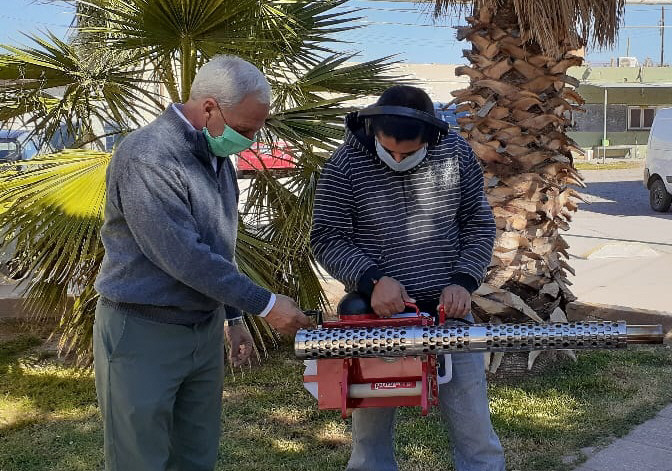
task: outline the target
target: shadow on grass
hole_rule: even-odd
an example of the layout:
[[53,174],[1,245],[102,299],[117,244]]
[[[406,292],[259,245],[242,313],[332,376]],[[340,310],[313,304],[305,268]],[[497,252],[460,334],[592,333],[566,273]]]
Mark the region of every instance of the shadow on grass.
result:
[[[0,344],[0,433],[9,429],[22,427],[55,416],[66,415],[80,409],[95,406],[96,402],[94,380],[91,371],[63,367],[53,363],[49,358],[45,359],[32,348],[40,344],[40,340],[33,337],[20,337],[12,341]],[[26,412],[23,416],[19,412]]]
[[[578,362],[556,363],[552,371],[534,378],[492,382],[489,389],[493,422],[506,450],[509,468],[529,471],[568,470],[577,465],[565,463],[562,457],[580,454],[580,448],[597,444],[608,437],[623,435],[632,427],[650,417],[672,399],[672,351],[668,348],[643,347],[621,352],[580,352]],[[254,471],[264,469],[302,471],[337,471],[343,470],[350,454],[350,420],[342,421],[338,411],[318,411],[315,400],[301,387],[303,364],[291,358],[291,353],[285,350],[273,353],[263,366],[224,381],[222,431],[217,471]],[[0,417],[3,397],[21,404],[35,413],[19,426],[0,428],[0,469],[16,471],[101,469],[102,451],[101,425],[96,410],[93,377],[88,373],[30,358],[36,340],[20,339],[0,346]],[[452,470],[451,442],[440,421],[438,410],[433,410],[429,417],[421,417],[418,408],[400,410],[398,421],[396,447],[400,468],[409,471],[431,469]]]
[[103,471],[103,445],[101,424],[96,410],[90,408],[87,412],[76,418],[42,421],[17,429],[0,431],[0,469],[15,471]]
[[97,471],[103,469],[102,429],[95,401],[95,390],[91,372],[64,367],[54,362],[51,357],[34,349],[43,342],[34,336],[22,335],[9,342],[0,343],[0,470],[25,471]]
[[[666,348],[645,347],[619,352],[580,352],[578,362],[557,362],[553,370],[537,377],[493,382],[489,388],[493,423],[504,445],[510,469],[567,471],[577,464],[563,461],[564,456],[578,454],[581,447],[597,444],[606,438],[625,434],[628,430],[650,417],[672,399],[672,352]],[[343,469],[350,453],[350,421],[342,421],[338,411],[317,411],[315,400],[302,390],[300,382],[303,364],[282,358],[281,353],[272,357],[258,373],[226,384],[220,466],[221,470],[277,469],[334,471]],[[448,471],[453,469],[451,455],[452,444],[440,421],[438,410],[434,410],[429,417],[421,417],[418,409],[405,409],[400,411],[396,434],[396,448],[401,470],[439,469]]]
[[[603,444],[614,437],[624,436],[635,426],[653,417],[658,411],[672,400],[672,351],[667,347],[651,347],[647,346],[620,351],[596,351],[579,353],[577,363],[567,362],[545,374],[518,382],[500,381],[491,385],[490,392],[493,423],[508,452],[509,465],[512,469],[568,471],[585,458],[579,451],[583,447]],[[574,456],[576,461],[567,463],[566,456]]]
[[288,361],[275,354],[271,360],[252,374],[246,374],[244,378],[229,378],[225,381],[222,420],[222,434],[217,471],[255,471],[261,469],[270,469],[335,471],[344,469],[349,453],[350,436],[345,422],[340,419],[340,413],[333,411],[318,411],[312,398],[301,387],[302,364],[295,361]]

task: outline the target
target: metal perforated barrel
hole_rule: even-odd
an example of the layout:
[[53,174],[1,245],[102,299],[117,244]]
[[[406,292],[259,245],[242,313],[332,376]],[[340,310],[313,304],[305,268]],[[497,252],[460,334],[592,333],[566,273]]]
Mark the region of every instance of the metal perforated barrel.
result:
[[433,354],[463,352],[550,350],[563,349],[609,349],[624,348],[629,343],[663,343],[663,334],[661,325],[641,326],[627,326],[625,321],[590,321],[588,322],[535,324],[489,324],[376,328],[322,328],[298,331],[295,341],[295,353],[300,359],[373,357],[415,356],[429,353]]

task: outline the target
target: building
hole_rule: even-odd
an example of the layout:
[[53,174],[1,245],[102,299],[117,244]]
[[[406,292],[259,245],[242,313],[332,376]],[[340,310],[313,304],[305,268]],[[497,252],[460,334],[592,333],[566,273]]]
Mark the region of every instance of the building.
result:
[[[568,133],[588,154],[614,156],[644,157],[650,128],[657,109],[672,106],[672,67],[640,67],[636,61],[619,58],[620,67],[599,67],[583,66],[570,69],[568,74],[578,79],[580,84],[577,90],[586,101],[583,112],[574,113],[572,117],[573,126]],[[465,88],[470,84],[467,76],[455,76],[455,68],[460,65],[438,64],[416,64],[400,63],[393,69],[392,74],[406,76],[426,91],[435,102],[446,103],[453,99],[452,91]],[[365,106],[373,103],[373,97],[356,100],[355,106]],[[608,142],[608,147],[602,148],[602,142],[605,138]],[[606,106],[606,138],[605,131],[605,102]]]
[[[455,76],[455,68],[460,65],[448,64],[412,64],[403,62],[396,64],[388,74],[410,80],[412,85],[416,86],[425,90],[435,103],[448,103],[454,98],[450,92],[466,88],[469,84],[469,78],[466,76]],[[370,105],[375,101],[376,97],[364,97],[351,101],[352,106],[361,107]]]
[[582,148],[592,151],[592,155],[620,156],[641,157],[645,155],[649,133],[656,111],[661,108],[672,106],[672,67],[596,67],[584,66],[572,68],[567,73],[581,81],[577,91],[586,101],[584,106],[585,112],[572,115],[573,126],[569,134]]

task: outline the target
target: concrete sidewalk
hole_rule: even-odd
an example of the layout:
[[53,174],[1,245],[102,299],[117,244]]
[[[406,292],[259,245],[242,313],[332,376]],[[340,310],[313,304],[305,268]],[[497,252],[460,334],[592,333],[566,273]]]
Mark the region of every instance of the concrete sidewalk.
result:
[[[572,223],[567,239],[570,244],[571,265],[576,269],[573,291],[584,305],[593,306],[597,317],[603,316],[599,304],[617,305],[635,308],[637,312],[612,313],[633,323],[661,323],[669,330],[672,317],[672,291],[669,286],[672,278],[669,268],[672,263],[672,213],[654,213],[648,206],[648,194],[641,182],[641,168],[616,171],[583,171],[588,187],[582,192],[587,195],[591,205],[582,204]],[[654,418],[636,427],[627,435],[602,448],[583,450],[589,459],[574,471],[672,471],[672,403]]]
[[574,284],[571,288],[580,302],[622,306],[666,312],[672,311],[672,292],[669,288],[672,277],[669,268],[672,264],[672,213],[655,213],[648,205],[648,193],[642,182],[642,169],[627,169],[610,171],[582,171],[588,186],[582,192],[591,204],[580,204],[580,208],[573,218],[569,232],[563,235],[569,244],[570,264],[576,271],[576,275],[569,278]]
[[657,416],[633,429],[628,435],[615,441],[608,446],[596,452],[582,465],[573,471],[672,471],[672,403],[659,412]]

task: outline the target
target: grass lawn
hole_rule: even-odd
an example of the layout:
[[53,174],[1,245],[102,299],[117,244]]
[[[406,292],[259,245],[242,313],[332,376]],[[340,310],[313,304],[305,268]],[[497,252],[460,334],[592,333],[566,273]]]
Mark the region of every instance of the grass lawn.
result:
[[594,160],[588,161],[574,160],[575,167],[579,170],[612,170],[623,169],[644,168],[644,160],[624,161],[607,161],[604,163],[595,159]]
[[[651,417],[672,399],[672,350],[668,347],[644,347],[625,351],[580,353],[578,363],[562,362],[555,371],[534,379],[499,381],[489,386],[494,425],[505,445],[509,470],[569,470],[581,460],[580,448],[608,442],[609,437],[624,435],[629,429]],[[93,377],[90,372],[67,367],[41,348],[38,338],[26,334],[0,341],[0,471],[102,470],[102,431],[96,406]],[[302,365],[286,352],[277,352],[261,367],[228,378],[225,384],[219,471],[287,470],[334,471],[343,469],[349,453],[350,430],[348,421],[342,421],[337,411],[317,411],[313,399],[301,388]],[[452,470],[449,440],[442,431],[436,411],[425,419],[414,408],[402,411],[397,431],[398,456],[402,470]]]

